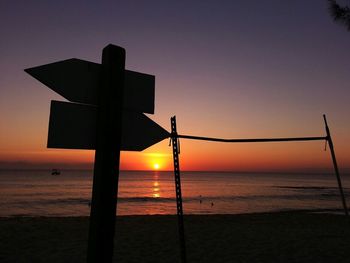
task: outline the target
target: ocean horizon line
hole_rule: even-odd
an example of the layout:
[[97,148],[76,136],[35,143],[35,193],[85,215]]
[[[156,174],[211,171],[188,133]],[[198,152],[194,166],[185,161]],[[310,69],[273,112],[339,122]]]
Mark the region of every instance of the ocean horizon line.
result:
[[[309,168],[311,169],[289,170],[265,170],[261,171],[255,170],[181,170],[181,172],[190,173],[218,173],[225,174],[223,173],[240,174],[306,174],[310,175],[314,174],[323,175],[334,174],[334,170],[329,168],[321,169],[315,169]],[[94,168],[88,169],[90,168],[62,168],[55,167],[51,168],[0,168],[0,172],[3,171],[50,171],[53,169],[57,169],[61,171],[89,171],[93,172]],[[151,169],[147,170],[127,169],[121,169],[120,172],[145,172],[150,173],[148,172],[166,173],[173,172],[173,170],[157,170]],[[343,175],[350,175],[350,168],[344,168],[339,172]]]

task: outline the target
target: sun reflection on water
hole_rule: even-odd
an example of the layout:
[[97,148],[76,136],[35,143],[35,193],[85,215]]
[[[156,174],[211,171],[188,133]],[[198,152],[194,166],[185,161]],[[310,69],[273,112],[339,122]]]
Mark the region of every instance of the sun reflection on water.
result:
[[159,198],[160,196],[160,184],[158,180],[158,172],[155,172],[154,176],[153,177],[153,184],[152,191],[153,189],[152,196],[155,198]]

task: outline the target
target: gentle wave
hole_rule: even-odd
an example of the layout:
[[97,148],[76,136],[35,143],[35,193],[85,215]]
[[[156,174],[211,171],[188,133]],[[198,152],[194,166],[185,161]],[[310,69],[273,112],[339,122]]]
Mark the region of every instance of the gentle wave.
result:
[[[304,190],[338,190],[338,188],[336,187],[331,187],[315,186],[272,186],[275,188],[287,189]],[[344,189],[346,189],[345,187]]]
[[[272,200],[312,200],[324,200],[325,198],[330,199],[337,199],[340,195],[336,193],[324,193],[317,196],[311,194],[299,195],[283,195],[285,194],[277,195],[258,195],[236,196],[215,196],[201,197],[183,198],[183,203],[200,203],[223,202],[245,201]],[[26,205],[63,205],[67,204],[72,205],[79,205],[83,204],[90,205],[91,203],[90,198],[60,198],[58,199],[33,199],[27,201],[23,199],[19,200],[7,202],[7,205],[16,205],[20,204],[25,206]],[[175,203],[176,199],[175,198],[149,197],[119,197],[117,201],[119,203],[151,203],[149,202],[158,203]]]

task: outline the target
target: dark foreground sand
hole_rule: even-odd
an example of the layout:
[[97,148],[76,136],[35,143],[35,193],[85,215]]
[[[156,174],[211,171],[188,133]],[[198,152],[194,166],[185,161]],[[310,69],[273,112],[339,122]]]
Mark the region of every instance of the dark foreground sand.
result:
[[[281,213],[233,215],[185,216],[185,227],[189,262],[339,262],[350,262],[350,220],[342,215],[316,214],[301,212],[285,212]],[[88,218],[77,217],[73,218],[33,218],[18,217],[14,218],[0,218],[0,262],[85,262],[85,257],[87,244]],[[176,216],[118,216],[115,252],[115,262],[179,262],[179,254],[178,237]]]

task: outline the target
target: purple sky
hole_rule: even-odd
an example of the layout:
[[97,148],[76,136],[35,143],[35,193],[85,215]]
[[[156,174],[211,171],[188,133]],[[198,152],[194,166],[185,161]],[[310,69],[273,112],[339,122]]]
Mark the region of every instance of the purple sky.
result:
[[[349,120],[350,78],[350,34],[345,28],[334,23],[328,13],[326,0],[264,1],[47,1],[22,1],[13,0],[0,2],[0,30],[1,34],[0,51],[0,107],[1,117],[0,140],[0,163],[9,161],[5,157],[11,155],[11,160],[20,162],[30,161],[30,153],[45,152],[50,99],[63,99],[26,74],[23,69],[74,57],[100,63],[102,48],[111,42],[127,49],[127,69],[156,75],[156,113],[151,118],[169,130],[169,116],[177,115],[179,132],[188,134],[229,138],[288,136],[318,136],[324,134],[322,118],[323,113],[327,114],[341,165],[350,169],[350,124]],[[163,142],[149,152],[163,151],[168,142]]]

